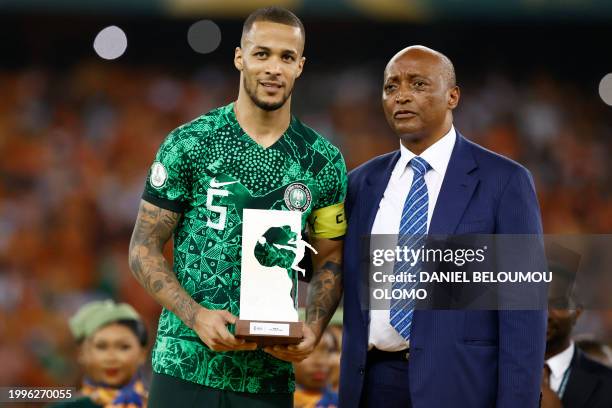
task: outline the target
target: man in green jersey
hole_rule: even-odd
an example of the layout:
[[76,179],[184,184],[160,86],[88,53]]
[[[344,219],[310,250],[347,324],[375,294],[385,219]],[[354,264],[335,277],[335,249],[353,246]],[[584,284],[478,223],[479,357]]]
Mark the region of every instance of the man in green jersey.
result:
[[[149,406],[263,407],[292,406],[294,379],[291,362],[301,361],[312,352],[340,299],[342,238],[346,229],[343,203],[346,191],[346,168],[339,150],[290,114],[291,94],[295,80],[300,76],[305,60],[303,53],[305,37],[303,25],[295,15],[282,8],[272,7],[255,11],[245,20],[240,46],[235,51],[234,65],[240,72],[240,85],[237,101],[214,110],[172,131],[162,144],[149,172],[130,246],[130,266],[136,278],[163,307],[152,355],[153,376]],[[231,332],[240,310],[242,221],[244,209],[300,211],[302,230],[308,229],[310,243],[318,253],[312,257],[314,270],[309,289],[303,341],[296,345],[257,349],[255,344],[236,339]],[[162,256],[162,249],[172,235],[174,239],[174,265],[170,267]]]

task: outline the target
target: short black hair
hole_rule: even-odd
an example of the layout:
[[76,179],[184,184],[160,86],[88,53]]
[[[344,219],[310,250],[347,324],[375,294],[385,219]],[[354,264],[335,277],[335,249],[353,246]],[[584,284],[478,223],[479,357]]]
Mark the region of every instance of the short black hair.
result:
[[242,36],[244,37],[252,27],[253,23],[260,21],[266,21],[278,23],[299,28],[303,39],[305,42],[305,30],[302,22],[294,13],[289,10],[282,7],[274,6],[261,8],[254,11],[247,17],[243,25]]
[[125,326],[131,330],[137,338],[139,342],[142,347],[146,347],[148,340],[148,333],[147,329],[145,325],[142,321],[138,320],[126,319],[122,319],[115,322],[116,323]]

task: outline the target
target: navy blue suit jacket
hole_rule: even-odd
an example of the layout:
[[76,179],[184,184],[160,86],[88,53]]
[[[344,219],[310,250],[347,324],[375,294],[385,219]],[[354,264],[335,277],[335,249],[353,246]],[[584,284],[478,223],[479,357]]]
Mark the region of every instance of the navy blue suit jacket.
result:
[[[409,366],[409,388],[414,408],[462,407],[471,408],[529,408],[538,406],[545,347],[546,310],[496,311],[416,310],[413,317]],[[539,207],[531,175],[523,166],[476,145],[458,134],[429,227],[429,234],[542,234],[542,229]],[[348,195],[345,204],[349,228],[344,243],[344,330],[340,383],[340,406],[346,408],[358,407],[363,386],[368,342],[369,311],[363,307],[365,293],[360,275],[362,238],[370,234],[379,204],[400,154],[399,150],[373,159],[349,173]]]

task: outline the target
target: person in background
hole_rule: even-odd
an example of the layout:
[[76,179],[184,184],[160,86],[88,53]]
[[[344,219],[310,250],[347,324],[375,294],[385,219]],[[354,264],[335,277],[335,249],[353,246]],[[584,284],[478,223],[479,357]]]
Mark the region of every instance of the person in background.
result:
[[79,345],[79,355],[78,360],[84,371],[83,383],[75,399],[54,405],[54,407],[77,407],[134,408],[147,407],[147,389],[142,380],[142,366],[146,359],[148,336],[146,328],[137,312],[129,305],[125,303],[116,304],[112,300],[88,302],[70,319],[69,324],[72,333]]
[[296,390],[294,394],[294,408],[336,408],[338,405],[338,394],[331,389],[330,382],[334,361],[334,355],[337,348],[334,336],[329,328],[324,333],[320,342],[309,357],[298,363],[294,363],[295,376],[296,382]]
[[[577,347],[571,336],[572,331],[582,311],[582,307],[578,304],[571,294],[565,297],[559,296],[560,291],[551,290],[549,296],[548,322],[546,336],[546,344],[545,361],[541,389],[542,397],[541,408],[607,408],[612,407],[612,370],[586,356],[584,352]],[[553,278],[553,289],[555,282]]]
[[342,344],[342,309],[338,309],[332,318],[327,329],[332,336],[334,342],[330,359],[331,359],[331,364],[329,380],[329,385],[332,390],[337,393],[339,389],[340,373],[340,364]]

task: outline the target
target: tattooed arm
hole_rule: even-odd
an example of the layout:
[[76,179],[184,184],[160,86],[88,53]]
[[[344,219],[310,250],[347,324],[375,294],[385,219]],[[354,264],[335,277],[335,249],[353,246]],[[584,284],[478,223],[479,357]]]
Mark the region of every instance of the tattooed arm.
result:
[[164,307],[172,311],[189,327],[193,327],[198,305],[185,291],[180,285],[162,253],[165,244],[171,237],[177,225],[181,215],[158,207],[145,201],[141,201],[137,219],[130,243],[129,254],[130,267],[134,276],[145,289]]
[[317,250],[319,254],[313,254],[313,261],[314,273],[309,286],[307,301],[306,316],[306,323],[315,333],[318,341],[322,335],[337,307],[341,298],[343,289],[342,282],[342,260],[343,240],[319,239],[313,239],[312,244]]
[[298,362],[306,358],[314,349],[318,343],[328,323],[335,311],[342,296],[342,257],[343,241],[328,239],[311,239],[311,243],[318,253],[312,256],[313,261],[314,273],[309,285],[306,310],[306,321],[304,327],[304,339],[298,344],[294,346],[280,346],[268,347],[264,350],[282,360]]
[[129,248],[129,264],[133,274],[138,281],[157,302],[180,318],[187,326],[195,331],[205,344],[212,349],[218,351],[245,349],[254,349],[256,345],[238,340],[227,330],[227,324],[233,324],[237,318],[229,312],[224,310],[209,310],[196,303],[180,284],[171,268],[163,256],[163,247],[171,237],[180,219],[181,214],[170,211],[141,200],[139,211]]

